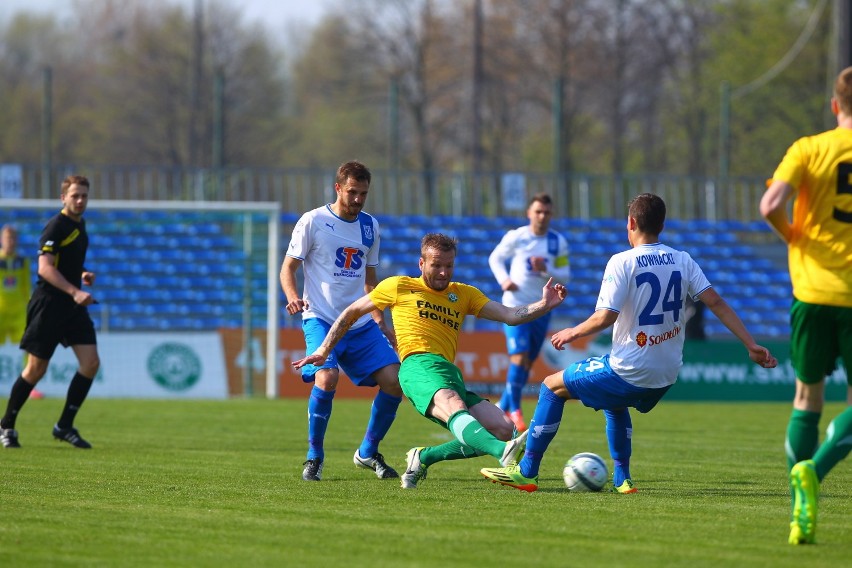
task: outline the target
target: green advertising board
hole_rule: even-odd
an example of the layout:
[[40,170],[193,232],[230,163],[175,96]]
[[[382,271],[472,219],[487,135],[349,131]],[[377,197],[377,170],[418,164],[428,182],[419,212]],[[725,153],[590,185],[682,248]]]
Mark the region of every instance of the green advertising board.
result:
[[[767,347],[780,362],[775,369],[765,369],[751,362],[745,349],[738,341],[692,341],[684,343],[684,364],[677,381],[666,396],[667,400],[764,401],[791,401],[795,391],[795,373],[790,362],[790,348],[788,342],[760,341],[761,345]],[[847,390],[847,373],[838,360],[838,367],[826,381],[826,401],[845,401]]]

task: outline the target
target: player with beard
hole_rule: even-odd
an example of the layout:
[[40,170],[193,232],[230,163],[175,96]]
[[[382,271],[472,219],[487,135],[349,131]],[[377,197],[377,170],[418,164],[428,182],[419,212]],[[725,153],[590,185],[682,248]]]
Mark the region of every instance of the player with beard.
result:
[[[538,193],[529,200],[527,211],[528,224],[507,232],[489,256],[489,267],[503,290],[502,303],[509,306],[523,305],[535,301],[543,284],[551,277],[563,284],[567,284],[570,277],[569,248],[567,238],[550,228],[553,211],[552,200],[548,194]],[[520,432],[527,428],[522,412],[521,405],[523,390],[528,381],[531,367],[539,355],[549,326],[551,313],[531,322],[517,326],[504,325],[509,361],[505,386],[499,405],[509,416]]]
[[500,408],[466,389],[461,371],[454,363],[460,330],[465,317],[470,316],[516,325],[530,321],[547,313],[565,299],[567,289],[561,284],[546,283],[539,301],[524,306],[510,307],[490,300],[476,287],[452,281],[456,252],[456,240],[441,234],[428,234],[422,239],[419,263],[421,277],[396,276],[385,279],[373,290],[344,309],[319,347],[309,356],[293,363],[295,368],[324,361],[353,324],[366,314],[390,307],[393,318],[401,363],[399,379],[404,393],[420,414],[450,431],[456,439],[434,447],[414,447],[407,452],[407,468],[401,479],[402,488],[413,488],[426,476],[427,468],[438,461],[468,458],[487,454],[497,458],[504,465],[513,464],[525,443],[525,433],[513,438],[514,426]]
[[[376,268],[379,263],[380,234],[377,219],[362,211],[370,188],[371,171],[361,163],[350,160],[337,169],[334,202],[305,213],[295,225],[280,275],[281,285],[287,299],[286,310],[291,315],[302,314],[307,353],[312,353],[324,339],[332,323],[348,305],[377,284]],[[372,406],[371,415],[363,441],[352,458],[356,466],[372,470],[380,479],[399,478],[397,472],[387,465],[377,447],[393,423],[402,395],[398,380],[399,360],[392,346],[393,335],[384,324],[383,312],[375,309],[370,316],[366,313],[350,326],[349,332],[338,347],[302,370],[302,381],[313,384],[308,406],[308,449],[302,476],[305,481],[320,481],[324,462],[324,441],[341,368],[356,386],[379,387]],[[299,295],[296,275],[300,266],[304,272],[304,296]]]

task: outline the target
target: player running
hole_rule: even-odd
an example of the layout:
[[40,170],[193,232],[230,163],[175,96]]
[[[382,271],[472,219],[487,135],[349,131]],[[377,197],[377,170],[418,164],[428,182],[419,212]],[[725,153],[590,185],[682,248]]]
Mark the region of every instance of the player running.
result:
[[[528,225],[508,231],[489,256],[489,265],[497,281],[503,290],[502,304],[509,306],[518,306],[533,302],[537,299],[541,288],[550,277],[563,284],[567,284],[570,274],[568,241],[564,236],[550,229],[552,214],[552,201],[549,195],[541,193],[533,196],[528,203],[527,211]],[[523,388],[527,384],[531,366],[539,355],[551,318],[549,313],[531,322],[517,326],[503,325],[510,362],[504,390],[499,405],[509,416],[520,432],[526,430],[521,405]]]
[[90,182],[85,176],[71,175],[62,180],[60,196],[63,206],[62,210],[48,221],[39,239],[38,280],[27,307],[27,325],[19,346],[28,354],[24,369],[11,388],[5,414],[0,419],[0,442],[6,448],[20,448],[16,424],[19,413],[36,385],[45,375],[51,358],[59,344],[73,349],[79,364],[78,368],[70,382],[64,407],[52,433],[54,438],[81,449],[91,449],[91,444],[83,438],[73,424],[78,412],[86,399],[100,366],[95,329],[87,308],[96,300],[82,285],[91,286],[95,283],[95,274],[84,267],[89,243],[84,214],[88,205]]
[[[832,469],[847,456],[852,448],[852,175],[852,66],[837,74],[830,110],[836,115],[837,127],[820,134],[799,139],[788,149],[760,203],[760,212],[787,246],[789,269],[793,290],[791,313],[791,360],[797,376],[792,412],[787,425],[785,445],[791,486],[792,515],[788,542],[793,545],[814,544],[820,484]],[[824,409],[825,379],[837,366],[838,359],[842,360],[847,376],[847,407],[830,421],[823,443],[819,443],[819,425]],[[793,200],[792,219],[788,217],[788,205]]]

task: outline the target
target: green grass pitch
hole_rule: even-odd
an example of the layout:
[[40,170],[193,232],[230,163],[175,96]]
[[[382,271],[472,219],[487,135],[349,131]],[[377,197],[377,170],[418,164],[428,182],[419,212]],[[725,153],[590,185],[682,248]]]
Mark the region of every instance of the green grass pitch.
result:
[[[29,400],[18,421],[22,450],[0,450],[0,567],[123,566],[300,566],[431,567],[474,566],[551,567],[574,566],[732,566],[848,566],[852,553],[852,458],[840,464],[824,482],[816,546],[788,546],[789,501],[782,444],[790,403],[662,403],[648,415],[634,414],[634,454],[631,468],[639,494],[569,493],[561,480],[562,465],[574,452],[593,451],[608,459],[602,414],[569,402],[560,430],[542,465],[539,492],[529,494],[488,483],[477,471],[497,462],[489,457],[436,464],[417,490],[401,490],[397,480],[380,480],[351,462],[369,416],[369,401],[336,400],[327,439],[323,482],[311,483],[300,480],[306,445],[306,400],[148,401],[90,399],[75,424],[95,448],[86,452],[53,440],[49,432],[61,409],[61,399]],[[418,416],[406,401],[381,449],[389,463],[402,470],[407,449],[449,440],[447,432]],[[839,403],[827,406],[821,429],[842,409]],[[535,401],[524,401],[528,419]]]

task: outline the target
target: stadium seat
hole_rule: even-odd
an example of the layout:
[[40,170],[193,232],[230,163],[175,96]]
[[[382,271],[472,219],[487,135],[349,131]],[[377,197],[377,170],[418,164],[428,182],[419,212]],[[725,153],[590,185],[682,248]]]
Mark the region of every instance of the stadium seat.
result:
[[[94,209],[87,214],[91,243],[88,265],[99,275],[96,293],[101,304],[91,312],[111,330],[196,330],[241,325],[246,267],[240,232],[237,238],[229,237],[227,225],[192,211],[145,211],[146,224],[139,228],[140,212],[120,210],[105,212]],[[785,254],[767,256],[742,235],[766,234],[771,231],[764,221],[704,221],[669,219],[661,241],[689,252],[700,264],[713,285],[739,312],[756,336],[786,336],[789,332],[790,283]],[[379,277],[401,274],[418,276],[417,259],[421,236],[437,229],[459,236],[459,256],[454,278],[476,286],[496,301],[503,295],[487,264],[487,256],[508,230],[524,225],[523,215],[455,217],[451,215],[433,216],[412,214],[400,216],[378,215],[382,232]],[[560,308],[559,316],[580,322],[592,311],[608,257],[627,248],[624,218],[599,219],[555,218],[553,228],[567,235],[571,251],[572,278],[569,284],[571,302]],[[21,233],[20,249],[34,251],[48,214],[43,210],[20,209],[10,212]],[[252,325],[265,326],[266,264],[252,262],[248,270],[253,301]],[[708,336],[730,337],[728,330],[709,312],[705,322]],[[501,329],[498,323],[473,321],[471,329]],[[294,224],[301,214],[285,211],[280,222]]]

